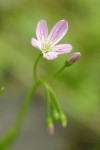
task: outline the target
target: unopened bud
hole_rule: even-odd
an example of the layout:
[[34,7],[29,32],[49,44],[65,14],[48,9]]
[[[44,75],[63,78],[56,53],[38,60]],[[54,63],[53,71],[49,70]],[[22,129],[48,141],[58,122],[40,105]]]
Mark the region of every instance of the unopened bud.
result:
[[53,135],[54,133],[54,126],[53,121],[51,117],[48,117],[46,121],[47,125],[47,130],[50,135]]
[[79,59],[81,55],[80,52],[75,52],[77,53],[74,53],[69,57],[68,62],[70,64],[72,64],[76,62],[77,60],[78,62],[78,58]]
[[60,116],[60,120],[62,124],[63,127],[66,127],[67,125],[67,119],[65,115],[65,114],[62,113]]
[[47,129],[47,133],[48,131],[49,135],[54,135],[54,125],[51,126],[50,125]]

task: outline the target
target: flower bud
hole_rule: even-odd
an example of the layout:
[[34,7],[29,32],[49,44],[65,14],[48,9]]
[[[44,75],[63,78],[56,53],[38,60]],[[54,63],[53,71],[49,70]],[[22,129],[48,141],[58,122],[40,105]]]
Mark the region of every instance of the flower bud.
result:
[[47,122],[47,130],[50,135],[53,135],[54,133],[54,128],[53,121],[51,117],[47,117],[46,124]]
[[65,115],[66,114],[61,113],[63,114],[60,114],[60,120],[62,124],[63,127],[66,127],[67,125],[67,119]]
[[49,135],[54,135],[54,125],[51,126],[50,125],[47,129],[47,133],[48,131]]
[[76,62],[77,60],[78,62],[78,58],[79,59],[81,55],[80,52],[75,52],[77,53],[74,53],[69,57],[68,62],[70,64],[72,64]]

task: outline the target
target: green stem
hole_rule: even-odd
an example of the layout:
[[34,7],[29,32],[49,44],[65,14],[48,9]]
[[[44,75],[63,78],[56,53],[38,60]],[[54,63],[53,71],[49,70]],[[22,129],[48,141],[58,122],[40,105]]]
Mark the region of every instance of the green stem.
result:
[[32,99],[32,97],[38,86],[39,86],[43,83],[42,82],[41,80],[38,80],[32,87],[27,96],[26,97],[26,98],[22,106],[21,111],[20,111],[16,121],[13,127],[0,139],[0,150],[5,150],[9,148],[9,147],[18,135],[19,132],[21,127],[27,111],[29,106]]
[[[40,80],[37,80],[37,65],[42,55],[43,54],[39,54],[39,55],[36,60],[34,64],[33,72],[34,78],[34,82],[35,82],[28,94],[25,99],[21,109],[18,116],[16,121],[11,131],[10,129],[9,132],[1,139],[0,140],[0,150],[2,149],[3,150],[10,145],[17,136],[19,132],[21,127],[27,111],[29,106],[32,99],[32,97],[36,90],[38,86],[42,85],[40,84],[44,84],[49,88],[45,89],[49,91],[46,92],[50,91],[50,93],[46,93],[48,94],[52,93],[50,94],[53,95],[55,103],[55,104],[59,110],[60,112],[61,110],[60,106],[56,99],[55,95],[51,87],[47,84],[45,80],[46,80],[60,73],[65,67],[65,65],[60,69],[59,70],[54,72],[50,74],[49,74]],[[47,104],[49,109],[47,110],[49,110],[48,115],[50,112],[50,102],[48,98],[47,97],[48,101]],[[6,146],[5,144],[6,142]]]
[[18,128],[20,128],[25,117],[25,115],[27,111],[29,106],[32,99],[32,97],[35,92],[37,88],[41,83],[39,80],[38,82],[37,82],[33,85],[26,98],[22,106],[21,111],[20,111],[16,121],[15,126]]
[[53,98],[53,102],[59,113],[62,113],[62,110],[59,103],[53,90],[49,84],[45,82],[42,84],[46,84],[45,85],[47,89],[50,93],[52,98]]
[[42,55],[41,53],[40,53],[36,60],[34,64],[33,71],[33,77],[34,75],[33,79],[34,77],[34,82],[36,82],[37,78],[37,65]]
[[20,112],[17,118],[15,125],[17,128],[20,128],[24,119],[26,113],[30,104],[32,97],[35,91],[40,84],[42,84],[43,81],[41,80],[37,80],[37,65],[42,55],[41,53],[40,53],[35,62],[34,65],[33,71],[34,79],[35,84],[33,85],[26,98],[24,102]]
[[50,105],[51,101],[50,103],[50,97],[48,89],[47,89],[45,85],[45,92],[47,105],[46,110],[47,108],[47,117],[50,117],[51,116],[50,111]]
[[45,80],[49,80],[48,79],[53,77],[54,76],[58,75],[60,73],[64,70],[66,66],[64,64],[64,66],[60,68],[60,69],[49,74],[42,78]]
[[24,119],[26,113],[30,104],[32,97],[37,88],[43,81],[41,80],[37,80],[37,65],[42,55],[41,53],[40,53],[36,60],[34,64],[33,72],[35,84],[33,85],[26,98],[21,109],[21,111],[20,111],[15,124],[16,127],[20,128]]

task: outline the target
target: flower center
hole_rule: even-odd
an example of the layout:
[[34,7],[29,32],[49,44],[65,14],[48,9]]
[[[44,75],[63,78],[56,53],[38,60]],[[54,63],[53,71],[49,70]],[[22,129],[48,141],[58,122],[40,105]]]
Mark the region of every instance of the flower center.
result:
[[41,50],[45,53],[47,53],[53,49],[51,47],[50,44],[48,44],[44,41],[43,40]]

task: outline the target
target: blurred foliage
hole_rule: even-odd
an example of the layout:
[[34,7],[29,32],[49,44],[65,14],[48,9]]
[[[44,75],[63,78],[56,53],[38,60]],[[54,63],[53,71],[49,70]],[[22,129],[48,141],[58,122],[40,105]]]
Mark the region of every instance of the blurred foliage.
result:
[[[80,51],[82,55],[78,63],[67,69],[60,75],[55,79],[50,80],[66,112],[77,120],[90,128],[95,132],[100,135],[100,93],[99,89],[100,85],[100,32],[100,0],[75,0],[77,1],[69,0],[33,0],[0,0],[0,79],[1,85],[7,78],[9,74],[24,84],[30,87],[32,80],[32,69],[34,60],[37,56],[39,52],[31,46],[30,42],[32,37],[35,36],[35,30],[37,23],[40,19],[44,19],[48,22],[49,31],[52,27],[58,20],[65,19],[69,22],[69,29],[67,34],[61,42],[64,43],[71,43],[73,46],[73,52]],[[59,56],[59,58],[53,61],[41,60],[38,70],[40,76],[48,72],[56,69],[63,64],[69,55],[65,55]]]
[[1,87],[0,90],[0,95],[3,93],[4,89],[4,87]]

